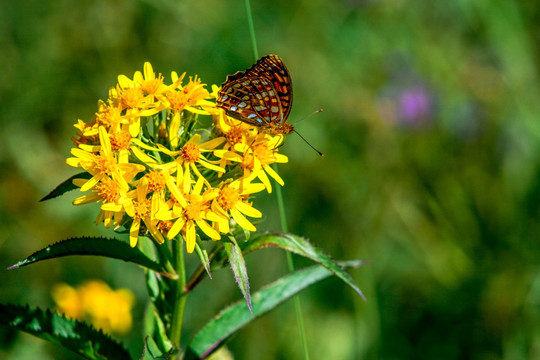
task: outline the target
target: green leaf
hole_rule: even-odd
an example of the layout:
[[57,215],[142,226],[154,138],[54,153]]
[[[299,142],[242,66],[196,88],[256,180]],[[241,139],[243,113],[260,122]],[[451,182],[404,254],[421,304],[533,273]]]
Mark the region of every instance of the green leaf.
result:
[[127,243],[120,240],[102,237],[81,237],[79,238],[73,238],[58,242],[34,253],[28,257],[7,268],[8,270],[17,268],[31,264],[39,261],[66,256],[75,255],[86,255],[103,256],[127,261],[158,272],[164,272],[165,270],[162,265],[144,255],[139,249],[130,247]]
[[[248,311],[243,302],[239,301],[228,307],[223,310],[200,330],[191,341],[186,354],[186,360],[204,358],[223,345],[228,338],[237,331],[250,322],[268,312],[307,287],[334,274],[324,267],[319,265],[309,267],[296,271],[285,276],[255,293],[252,298],[252,314]],[[348,267],[350,266],[357,267],[364,264],[360,261],[341,262],[341,266]]]
[[[366,300],[364,295],[347,272],[346,272],[327,254],[313,245],[306,239],[296,235],[288,233],[264,233],[255,235],[248,241],[240,242],[239,244],[244,255],[245,254],[268,247],[278,247],[283,249],[308,258],[322,265],[332,272],[355,290],[363,300]],[[225,266],[227,256],[222,252],[218,252],[212,261],[212,270],[217,270]]]
[[212,278],[210,267],[210,263],[207,251],[199,237],[198,235],[196,239],[195,249],[203,266],[207,273],[210,279],[211,278]]
[[242,243],[242,249],[245,254],[265,247],[278,247],[302,256],[309,258],[325,267],[355,290],[362,299],[366,300],[363,294],[349,274],[342,269],[332,258],[321,250],[317,248],[310,243],[306,239],[296,235],[288,233],[270,233],[266,234],[261,234],[252,238],[250,241]]
[[21,306],[0,304],[0,326],[25,332],[35,336],[63,346],[87,359],[131,359],[129,352],[120,344],[113,340],[107,335],[82,322],[77,321],[49,311],[50,310],[33,309],[26,306]]
[[39,201],[45,201],[50,199],[55,198],[65,193],[80,188],[73,184],[73,179],[91,179],[92,175],[87,172],[82,172],[71,177],[60,184],[48,194]]
[[251,294],[250,296],[249,282],[245,260],[243,256],[242,252],[233,236],[229,236],[229,241],[223,241],[224,248],[229,260],[229,263],[235,279],[245,299],[250,312],[252,311]]
[[168,360],[172,359],[172,355],[175,349],[171,349],[168,353],[162,353],[161,351],[151,337],[147,336],[145,339],[145,343],[143,348],[143,352],[139,360]]

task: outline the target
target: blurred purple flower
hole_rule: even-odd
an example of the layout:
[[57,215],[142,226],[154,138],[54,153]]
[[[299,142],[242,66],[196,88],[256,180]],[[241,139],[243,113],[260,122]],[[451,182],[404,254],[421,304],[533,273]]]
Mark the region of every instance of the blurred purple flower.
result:
[[410,125],[414,126],[420,123],[425,123],[432,116],[432,100],[429,93],[421,86],[416,86],[402,92],[399,96],[397,114],[398,121],[406,125]]
[[424,85],[417,83],[409,86],[395,85],[385,92],[380,103],[381,116],[389,123],[402,128],[428,128],[433,122],[435,104],[434,95],[426,89]]

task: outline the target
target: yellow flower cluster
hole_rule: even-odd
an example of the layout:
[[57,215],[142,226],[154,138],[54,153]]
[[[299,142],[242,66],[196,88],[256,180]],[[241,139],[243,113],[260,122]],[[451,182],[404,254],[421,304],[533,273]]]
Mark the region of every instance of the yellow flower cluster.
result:
[[256,218],[263,216],[249,201],[249,196],[263,190],[272,191],[269,175],[283,186],[283,181],[270,166],[274,162],[283,163],[289,160],[277,151],[284,137],[261,133],[255,128],[225,115],[223,110],[214,106],[219,88],[213,84],[211,94],[198,77],[190,77],[188,83],[183,85],[184,76],[172,71],[170,85],[165,84],[163,75],[156,75],[148,61],[144,66],[144,72],[136,71],[132,79],[121,74],[118,78],[118,84],[110,89],[108,101],[98,101],[98,111],[89,124],[79,119],[75,127],[78,131],[70,157],[66,161],[70,166],[83,168],[92,178],[73,180],[82,192],[90,192],[74,200],[75,205],[99,202],[101,210],[95,223],[115,228],[126,227],[130,231],[130,246],[136,246],[139,235],[148,233],[160,244],[181,234],[186,242],[188,253],[193,252],[197,238],[220,240],[221,234],[231,232],[231,224],[238,225],[249,231],[256,231],[255,227],[245,216]]
[[100,281],[87,281],[76,289],[66,284],[59,284],[54,287],[52,292],[52,296],[57,306],[58,311],[68,317],[80,320],[86,320],[91,323],[95,327],[101,329],[105,332],[123,334],[129,332],[132,326],[132,321],[131,310],[134,305],[134,296],[130,291],[125,289],[113,290],[106,284]]

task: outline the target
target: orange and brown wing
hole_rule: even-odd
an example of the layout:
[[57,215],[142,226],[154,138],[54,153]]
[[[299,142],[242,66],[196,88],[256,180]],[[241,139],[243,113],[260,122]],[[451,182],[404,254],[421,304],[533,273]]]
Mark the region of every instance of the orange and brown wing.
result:
[[260,59],[252,67],[228,76],[219,93],[216,104],[225,110],[227,115],[252,125],[265,128],[278,128],[287,120],[292,104],[292,86],[290,77],[287,69],[280,58],[275,55],[267,55]]

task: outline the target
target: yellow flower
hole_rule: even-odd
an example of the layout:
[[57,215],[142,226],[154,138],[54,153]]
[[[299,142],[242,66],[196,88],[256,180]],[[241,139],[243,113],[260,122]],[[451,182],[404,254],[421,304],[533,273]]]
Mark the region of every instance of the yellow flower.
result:
[[141,223],[142,221],[156,242],[160,244],[164,243],[164,239],[157,227],[158,219],[154,216],[160,206],[158,197],[153,198],[151,199],[147,198],[148,192],[148,179],[144,177],[138,181],[136,189],[131,192],[130,194],[133,200],[126,201],[123,205],[126,212],[133,220],[130,229],[130,246],[134,248],[137,244]]
[[[198,177],[204,180],[208,187],[211,187],[209,183],[203,176],[197,167],[197,164],[207,169],[220,173],[225,172],[223,168],[214,164],[203,155],[203,153],[214,152],[217,147],[226,140],[222,137],[217,137],[201,144],[201,134],[195,134],[179,151],[171,151],[161,145],[153,149],[164,153],[174,158],[174,161],[161,165],[154,165],[156,168],[165,169],[172,171],[176,170],[178,177],[181,173],[183,177],[181,181],[184,187],[183,192],[188,192],[193,182],[191,172],[193,171]],[[149,162],[153,159],[142,156],[141,152],[135,150],[134,152],[142,161]]]
[[[249,231],[256,231],[255,227],[244,215],[257,218],[260,218],[262,215],[260,211],[252,207],[247,200],[248,195],[264,190],[265,186],[260,183],[248,183],[237,180],[230,183],[222,183],[219,189],[219,195],[212,201],[212,209],[215,213],[224,217],[229,217],[229,215],[243,228]],[[216,223],[221,233],[229,233],[229,222]]]
[[284,183],[280,176],[269,166],[274,163],[284,163],[288,162],[288,158],[284,155],[277,152],[278,147],[283,138],[279,136],[272,136],[265,134],[259,134],[249,145],[242,143],[235,145],[234,149],[236,152],[220,150],[215,152],[215,155],[232,162],[238,162],[244,171],[244,176],[242,177],[245,181],[249,182],[258,177],[270,194],[272,190],[270,181],[267,175],[269,175],[277,181],[282,187]]
[[109,93],[109,102],[118,105],[122,113],[123,123],[127,123],[129,132],[133,137],[137,136],[140,130],[140,123],[141,117],[148,117],[157,114],[168,106],[162,103],[158,100],[158,96],[168,88],[163,83],[163,78],[160,73],[157,77],[153,71],[151,64],[147,62],[144,66],[144,77],[139,71],[135,72],[133,81],[124,75],[118,75],[118,84]]
[[83,313],[83,307],[78,292],[72,287],[66,284],[58,284],[53,288],[52,292],[52,296],[57,306],[59,312],[63,314],[67,317],[77,319],[82,319]]
[[211,208],[211,201],[218,196],[218,192],[210,189],[201,194],[204,182],[202,178],[199,179],[191,191],[183,191],[184,186],[178,186],[173,182],[173,178],[169,176],[167,179],[167,185],[173,197],[168,201],[167,208],[162,208],[155,217],[165,221],[172,221],[172,225],[166,236],[170,239],[174,238],[178,233],[181,233],[186,243],[187,253],[192,253],[195,247],[197,227],[210,238],[217,241],[221,238],[218,231],[208,224],[207,221],[216,222],[226,222],[227,219],[214,213]]
[[154,73],[152,65],[148,62],[144,62],[144,78],[138,70],[134,75],[134,81],[138,83],[141,87],[143,91],[146,95],[155,96],[160,94],[168,87],[164,85],[164,78],[160,73],[156,78],[156,74]]
[[80,190],[84,192],[96,186],[104,177],[109,177],[123,188],[127,187],[126,177],[130,179],[146,168],[142,165],[127,163],[120,163],[113,152],[110,140],[105,128],[102,125],[99,129],[99,139],[101,145],[95,146],[81,144],[79,148],[74,148],[70,151],[74,156],[65,160],[67,164],[74,167],[80,167],[93,176],[82,185]]
[[[234,147],[238,144],[244,144],[248,145],[254,140],[252,135],[257,134],[257,130],[248,124],[232,118],[225,115],[225,112],[221,109],[217,109],[220,111],[214,117],[214,125],[221,134],[222,132],[226,140],[221,152],[231,150],[229,151],[234,151]],[[226,158],[222,156],[218,164],[223,168],[232,163]],[[220,173],[217,177],[221,177],[224,173]]]
[[[249,231],[257,230],[249,218],[260,218],[263,214],[252,206],[249,196],[263,190],[272,191],[270,177],[283,186],[283,181],[270,165],[288,162],[287,157],[278,153],[278,147],[284,139],[283,135],[276,136],[245,123],[229,117],[215,104],[219,88],[213,84],[211,94],[198,76],[191,77],[184,86],[185,74],[171,73],[172,84],[165,84],[163,75],[155,73],[150,62],[145,62],[143,71],[136,71],[132,78],[119,74],[117,84],[109,89],[107,101],[98,101],[98,110],[89,124],[79,119],[75,127],[78,133],[73,139],[75,146],[66,162],[71,166],[82,168],[91,175],[91,179],[75,179],[74,183],[82,192],[91,191],[74,200],[74,204],[100,203],[100,210],[95,223],[115,228],[128,226],[131,247],[137,245],[139,234],[148,231],[158,244],[164,243],[164,234],[170,239],[182,234],[189,253],[193,252],[198,234],[214,240],[220,239],[220,233],[228,233],[234,223]],[[204,116],[213,116],[210,128],[205,126]]]
[[74,288],[66,284],[59,284],[53,288],[52,295],[53,299],[57,305],[58,311],[66,316],[80,320],[87,320],[95,327],[101,329],[107,333],[111,332],[121,334],[127,333],[131,329],[132,321],[131,310],[134,304],[134,296],[130,291],[125,289],[113,290],[106,284],[101,281],[92,280],[85,283],[78,288]]
[[[124,213],[123,204],[127,201],[128,197],[129,186],[125,183],[119,184],[108,177],[104,177],[92,188],[92,192],[79,197],[73,201],[73,205],[80,205],[97,202],[103,202],[100,212],[96,220],[96,224],[103,222],[107,228],[114,224],[114,227],[120,226],[121,219]],[[86,183],[86,179],[74,179],[73,183],[81,188]],[[126,181],[131,181],[131,178],[127,178]]]

